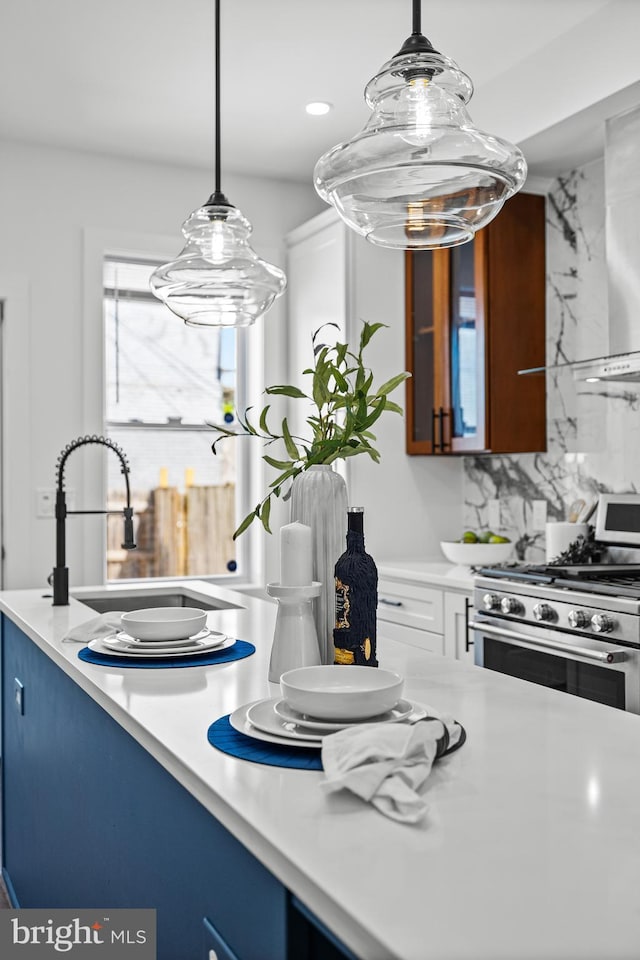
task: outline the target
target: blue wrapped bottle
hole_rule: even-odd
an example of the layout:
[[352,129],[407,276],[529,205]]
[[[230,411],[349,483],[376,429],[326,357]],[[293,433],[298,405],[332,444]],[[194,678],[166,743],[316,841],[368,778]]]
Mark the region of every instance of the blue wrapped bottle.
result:
[[377,638],[376,622],[378,573],[374,560],[364,550],[363,507],[355,507],[348,510],[347,548],[335,564],[336,616],[333,636],[334,644],[334,663],[339,664],[354,664],[378,667],[376,644]]

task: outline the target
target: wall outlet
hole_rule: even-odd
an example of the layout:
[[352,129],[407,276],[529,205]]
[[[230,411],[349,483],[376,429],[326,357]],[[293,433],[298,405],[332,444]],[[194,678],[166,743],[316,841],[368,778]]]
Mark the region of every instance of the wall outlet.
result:
[[532,506],[532,528],[533,532],[545,531],[547,516],[547,504],[546,500],[534,500]]
[[53,517],[55,509],[55,490],[52,488],[38,488],[36,491],[36,517],[40,518]]
[[488,526],[490,530],[497,532],[501,525],[501,509],[500,500],[496,499],[488,500]]

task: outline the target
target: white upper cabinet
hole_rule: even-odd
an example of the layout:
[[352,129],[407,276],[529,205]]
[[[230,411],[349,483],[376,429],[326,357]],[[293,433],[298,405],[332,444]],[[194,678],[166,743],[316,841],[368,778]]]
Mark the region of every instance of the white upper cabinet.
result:
[[[313,364],[312,338],[315,331],[329,323],[338,325],[323,328],[317,342],[332,344],[339,340],[343,342],[347,336],[348,296],[348,244],[347,229],[332,210],[327,210],[293,231],[287,236],[288,316],[288,382],[298,386],[306,392],[310,391],[310,378],[303,376],[302,371]],[[291,404],[290,425],[293,433],[299,433],[303,425],[304,414],[300,403]]]

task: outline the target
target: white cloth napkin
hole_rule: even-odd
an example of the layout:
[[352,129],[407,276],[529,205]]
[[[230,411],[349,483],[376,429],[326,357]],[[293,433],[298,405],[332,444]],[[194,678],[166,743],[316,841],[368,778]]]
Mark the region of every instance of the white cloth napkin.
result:
[[63,642],[70,641],[82,643],[86,643],[95,638],[108,636],[120,631],[122,628],[121,619],[123,611],[110,611],[100,615],[73,628],[63,637]]
[[438,741],[448,732],[450,747],[457,743],[461,734],[461,726],[452,718],[427,708],[429,719],[410,724],[404,723],[378,723],[354,725],[322,739],[322,761],[326,777],[322,785],[327,792],[348,789],[372,804],[383,814],[397,821],[416,824],[426,814],[428,806],[417,790],[429,776],[438,748]]

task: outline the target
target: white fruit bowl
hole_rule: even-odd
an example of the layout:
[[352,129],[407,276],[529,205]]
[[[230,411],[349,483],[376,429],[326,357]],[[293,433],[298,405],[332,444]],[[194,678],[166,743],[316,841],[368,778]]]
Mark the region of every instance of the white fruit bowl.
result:
[[440,547],[447,560],[457,565],[472,566],[490,565],[506,561],[512,554],[514,546],[513,542],[501,543],[467,543],[456,541],[440,541]]
[[392,709],[401,697],[404,680],[400,675],[388,670],[358,665],[321,665],[293,669],[282,674],[280,681],[282,696],[293,709],[310,717],[327,720],[359,720],[378,715]]
[[137,639],[151,641],[175,640],[187,638],[200,632],[206,626],[207,612],[201,609],[186,607],[159,607],[142,609],[122,614],[121,619],[122,628],[125,632]]

